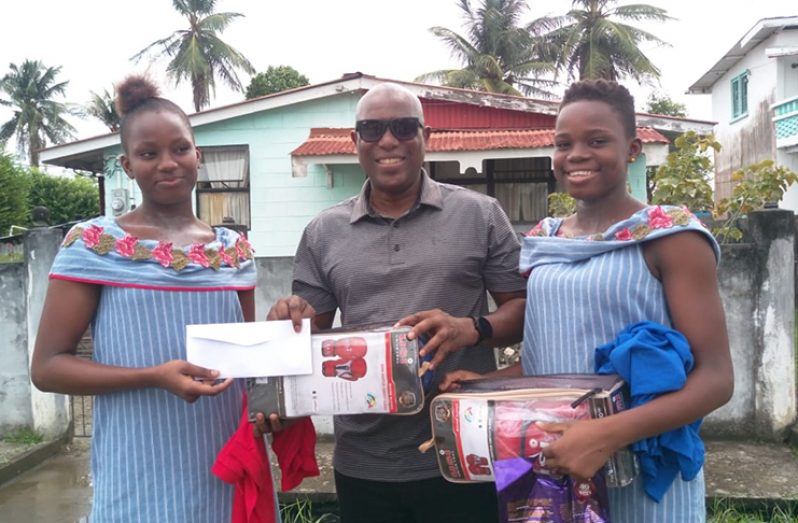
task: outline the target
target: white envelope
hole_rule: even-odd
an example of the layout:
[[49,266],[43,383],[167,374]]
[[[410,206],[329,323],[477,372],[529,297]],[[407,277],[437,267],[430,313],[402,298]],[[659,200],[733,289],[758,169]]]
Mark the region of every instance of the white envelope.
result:
[[218,370],[221,378],[230,378],[282,376],[312,374],[310,319],[304,319],[300,334],[295,332],[290,320],[219,324],[186,325],[186,343],[187,361],[206,368]]

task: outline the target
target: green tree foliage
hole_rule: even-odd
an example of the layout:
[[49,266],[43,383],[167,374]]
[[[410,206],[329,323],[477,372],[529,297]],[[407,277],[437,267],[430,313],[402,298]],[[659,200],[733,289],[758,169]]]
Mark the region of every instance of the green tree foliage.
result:
[[50,212],[50,224],[56,224],[65,223],[95,216],[100,214],[98,185],[94,179],[78,176],[72,178],[57,176],[51,176],[34,169],[30,171],[30,189],[27,199],[27,204],[30,209],[37,206],[46,206]]
[[50,144],[62,143],[73,136],[75,129],[63,118],[70,112],[64,103],[56,101],[56,97],[63,96],[68,82],[60,82],[56,79],[61,69],[60,67],[47,67],[40,61],[25,60],[21,65],[10,63],[10,71],[0,78],[0,90],[7,98],[0,98],[0,105],[11,108],[13,117],[0,126],[0,145],[5,144],[12,136],[16,135],[18,147],[21,153],[27,153],[31,166],[39,166],[39,150]]
[[548,195],[548,215],[557,218],[563,218],[573,214],[576,210],[576,200],[566,192],[555,192]]
[[551,96],[549,89],[557,83],[540,77],[555,71],[553,63],[539,60],[535,53],[535,39],[530,28],[519,25],[521,16],[526,8],[526,0],[481,0],[479,8],[473,10],[470,0],[459,0],[458,4],[464,15],[466,32],[465,36],[445,27],[434,26],[429,30],[447,45],[463,67],[459,69],[445,69],[424,74],[418,77],[418,81],[437,81],[452,87],[466,88],[504,94]]
[[760,209],[770,205],[776,206],[789,186],[798,182],[798,174],[783,166],[778,166],[771,160],[764,160],[758,163],[750,165],[733,173],[731,179],[735,184],[730,198],[725,198],[719,202],[715,209],[716,218],[725,217],[724,221],[712,231],[721,243],[732,241],[741,241],[743,232],[735,225],[738,219],[752,211]]
[[308,85],[309,81],[307,77],[301,74],[295,69],[289,66],[283,65],[277,67],[269,66],[265,72],[259,73],[253,77],[249,85],[246,90],[246,99],[250,99],[304,86]]
[[172,0],[173,7],[189,21],[189,27],[150,44],[131,59],[138,60],[152,52],[158,52],[156,58],[166,56],[170,59],[167,68],[167,74],[178,84],[186,80],[192,84],[194,108],[198,111],[209,105],[211,91],[215,92],[215,84],[217,76],[233,89],[243,92],[243,87],[236,73],[237,68],[254,75],[255,70],[247,59],[239,52],[222,40],[219,35],[237,18],[243,16],[239,13],[227,12],[218,13],[214,12],[216,0]]
[[120,125],[120,117],[116,110],[114,97],[106,88],[102,93],[90,92],[91,98],[87,105],[83,108],[86,115],[93,117],[99,120],[112,132],[118,132]]
[[712,135],[700,135],[691,130],[676,138],[674,142],[676,150],[667,155],[666,163],[658,168],[653,178],[651,191],[653,203],[658,204],[685,205],[693,212],[700,212],[711,211],[714,205],[712,187],[709,181],[713,173],[713,167],[712,160],[708,154],[710,150],[719,151],[721,147]]
[[668,96],[655,93],[652,93],[647,100],[646,112],[652,114],[679,117],[686,117],[686,107],[684,104],[676,102]]
[[29,193],[31,180],[26,170],[14,164],[10,156],[0,153],[0,192],[0,236],[9,235],[9,229],[11,225],[26,226],[29,222],[29,208],[27,198]]
[[639,48],[642,43],[668,45],[654,35],[626,23],[645,21],[663,22],[671,19],[664,9],[645,4],[639,4],[616,6],[618,0],[572,0],[572,10],[562,16],[541,18],[535,23],[553,28],[544,36],[545,45],[540,47],[542,56],[556,60],[558,71],[566,73],[569,79],[603,79],[616,81],[625,77],[630,77],[640,83],[647,83],[659,78],[660,71]]

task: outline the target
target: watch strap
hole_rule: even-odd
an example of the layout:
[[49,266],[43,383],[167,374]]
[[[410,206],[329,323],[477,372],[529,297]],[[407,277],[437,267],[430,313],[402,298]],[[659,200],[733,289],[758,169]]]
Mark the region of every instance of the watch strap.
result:
[[474,324],[474,327],[478,334],[478,338],[476,344],[474,345],[478,345],[487,339],[491,339],[493,336],[493,331],[492,326],[488,320],[483,316],[473,316],[472,320]]

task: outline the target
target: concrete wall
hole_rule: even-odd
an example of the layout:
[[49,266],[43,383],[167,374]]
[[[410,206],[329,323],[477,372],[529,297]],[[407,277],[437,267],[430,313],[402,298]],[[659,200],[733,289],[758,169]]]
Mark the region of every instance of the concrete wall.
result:
[[24,263],[0,264],[0,318],[0,357],[3,363],[0,367],[0,434],[20,426],[31,426],[33,421],[30,397],[30,385],[28,369],[28,349],[26,317],[26,276]]
[[796,232],[794,215],[791,211],[774,210],[751,213],[747,220],[746,235],[752,243],[723,246],[718,278],[725,310],[731,350],[735,371],[735,391],[731,402],[707,417],[704,434],[719,437],[759,438],[769,440],[781,440],[786,429],[796,421],[795,310],[795,269],[794,244]]
[[29,366],[47,286],[49,270],[63,235],[59,229],[34,229],[26,233],[24,240],[25,254],[23,263],[0,265],[0,324],[3,334],[0,338],[0,354],[3,364],[0,368],[0,431],[6,431],[14,427],[30,426],[49,440],[67,433],[70,422],[68,396],[42,393],[30,385]]

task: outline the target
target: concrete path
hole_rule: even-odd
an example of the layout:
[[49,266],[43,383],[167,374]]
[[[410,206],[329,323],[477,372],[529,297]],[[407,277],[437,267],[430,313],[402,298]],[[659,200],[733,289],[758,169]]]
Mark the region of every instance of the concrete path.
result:
[[766,444],[757,444],[737,442],[706,442],[707,450],[705,472],[707,497],[720,498],[732,498],[740,501],[763,502],[774,500],[789,500],[798,502],[798,454],[796,450],[786,446]]
[[[89,439],[80,439],[65,447],[64,451],[41,465],[0,486],[0,511],[3,523],[42,523],[59,522],[70,523],[83,521],[90,509],[91,491],[89,472]],[[738,501],[764,503],[787,500],[798,501],[798,457],[788,446],[729,442],[708,442],[705,474],[709,504],[713,498],[730,498]],[[317,446],[317,456],[322,473],[320,477],[307,479],[295,491],[280,496],[285,502],[300,496],[310,496],[318,503],[327,503],[335,499],[331,460],[334,443],[321,441]]]
[[63,448],[58,454],[0,487],[0,511],[2,523],[48,523],[52,522],[65,523],[85,522],[91,506],[92,488],[90,482],[90,438],[79,438]]

